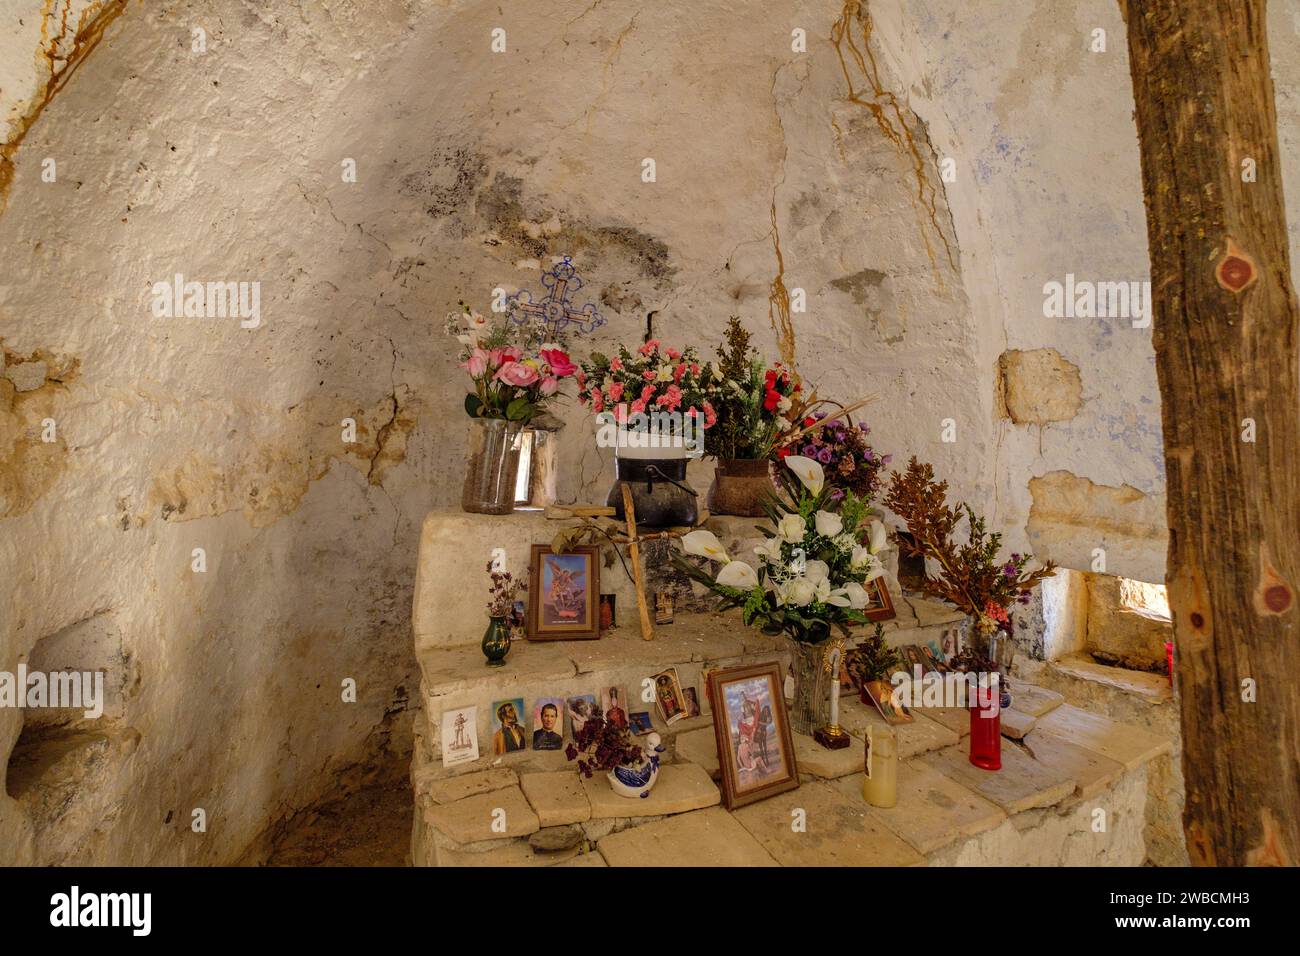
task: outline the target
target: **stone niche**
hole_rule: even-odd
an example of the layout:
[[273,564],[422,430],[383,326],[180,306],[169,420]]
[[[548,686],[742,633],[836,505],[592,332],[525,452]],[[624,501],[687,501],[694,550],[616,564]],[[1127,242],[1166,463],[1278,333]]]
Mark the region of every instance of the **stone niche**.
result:
[[80,621],[40,640],[25,661],[26,673],[57,674],[79,672],[103,675],[102,714],[88,718],[85,707],[24,709],[21,731],[8,757],[4,781],[5,790],[28,820],[35,839],[37,863],[60,866],[83,858],[96,839],[108,832],[130,795],[131,763],[141,736],[124,722],[128,702],[138,686],[138,672],[113,615],[105,613]]

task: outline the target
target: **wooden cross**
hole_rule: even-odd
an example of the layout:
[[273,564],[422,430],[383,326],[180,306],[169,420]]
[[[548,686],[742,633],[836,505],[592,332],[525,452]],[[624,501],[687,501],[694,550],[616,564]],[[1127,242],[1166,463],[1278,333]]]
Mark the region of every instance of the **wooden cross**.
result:
[[[629,482],[619,482],[623,499],[626,528],[624,533],[605,533],[605,539],[616,545],[627,544],[632,565],[632,573],[637,599],[642,637],[649,642],[654,636],[645,589],[645,582],[640,555],[639,543],[645,541],[680,537],[692,529],[683,527],[651,532],[647,534],[639,533],[636,525],[635,508]],[[611,506],[550,506],[545,513],[547,518],[560,520],[578,517],[587,527],[601,528],[593,519],[604,517],[613,518],[617,511]]]
[[550,290],[548,295],[539,302],[533,302],[531,293],[525,290],[512,297],[512,303],[523,318],[511,318],[517,324],[524,325],[530,319],[539,319],[545,327],[549,337],[557,337],[570,325],[577,325],[582,333],[588,333],[605,324],[606,320],[597,312],[595,304],[589,303],[580,309],[573,308],[569,303],[570,296],[585,284],[578,276],[569,256],[565,256],[562,262],[542,277],[543,286]]

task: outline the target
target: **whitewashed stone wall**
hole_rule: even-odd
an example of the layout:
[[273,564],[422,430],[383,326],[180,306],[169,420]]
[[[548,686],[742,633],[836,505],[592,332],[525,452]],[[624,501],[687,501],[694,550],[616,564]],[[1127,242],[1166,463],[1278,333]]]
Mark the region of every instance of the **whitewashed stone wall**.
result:
[[[31,0],[22,0],[3,24],[3,108],[7,125],[0,235],[0,528],[0,668],[13,669],[42,639],[106,616],[138,673],[113,728],[114,740],[138,740],[95,778],[116,795],[64,819],[31,814],[0,792],[0,848],[19,859],[61,859],[49,827],[73,828],[78,862],[209,863],[235,859],[263,828],[326,789],[342,770],[402,741],[400,712],[413,688],[409,613],[418,525],[429,507],[455,505],[464,462],[460,378],[439,327],[458,297],[485,305],[492,288],[539,290],[538,268],[571,253],[610,323],[592,345],[639,340],[649,315],[662,338],[712,348],[729,314],[739,314],[775,354],[770,297],[802,288],[809,310],[792,316],[800,367],[823,394],[848,399],[876,391],[882,399],[866,416],[883,451],[922,456],[1009,529],[1009,544],[1023,546],[1035,505],[1034,478],[1056,471],[1154,498],[1160,494],[1159,415],[1148,333],[1041,317],[1041,284],[1064,274],[1144,278],[1144,228],[1122,32],[1113,3],[801,2],[790,4],[615,0],[553,4],[330,0],[73,3],[72,21],[107,26],[66,86],[50,77],[86,52]],[[149,287],[178,272],[190,279],[261,282],[261,324],[151,317]],[[1027,360],[1078,414],[1043,425],[1007,423],[1003,351],[1056,350]],[[562,499],[600,497],[612,471],[579,408],[567,407]],[[1297,44],[1281,35],[1275,45],[1284,154],[1295,162]],[[1158,580],[1164,541],[1148,528],[1120,572]],[[22,725],[18,713],[0,710],[0,775]],[[1079,536],[1048,528],[1035,545],[1062,551]],[[1085,52],[1093,25],[1109,29],[1110,53]],[[194,807],[208,810],[208,833],[188,829]],[[958,180],[944,184],[937,161],[953,156]],[[343,679],[357,680],[358,703],[340,701]],[[342,443],[341,420],[357,420],[358,442]],[[39,441],[44,418],[58,422],[57,442]],[[941,443],[942,419],[952,418],[959,441]],[[491,52],[493,29],[506,30],[506,53]],[[191,572],[193,549],[205,549],[207,572]],[[44,158],[57,160],[57,181],[41,181]],[[656,160],[656,183],[641,181],[644,159]],[[794,29],[806,31],[807,52],[791,51]],[[346,159],[356,160],[357,183],[341,180]]]

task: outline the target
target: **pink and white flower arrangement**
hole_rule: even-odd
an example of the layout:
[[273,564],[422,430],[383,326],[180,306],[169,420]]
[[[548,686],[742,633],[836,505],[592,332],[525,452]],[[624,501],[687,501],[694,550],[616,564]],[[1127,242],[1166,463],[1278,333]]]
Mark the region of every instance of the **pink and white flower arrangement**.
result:
[[458,367],[465,371],[472,382],[473,389],[465,398],[465,408],[470,417],[493,418],[526,423],[544,409],[547,401],[558,393],[563,380],[578,372],[578,367],[557,343],[544,343],[532,348],[519,328],[504,318],[494,323],[461,302],[462,312],[449,314],[447,330],[463,346]]
[[709,398],[714,370],[702,364],[693,346],[682,350],[662,347],[658,339],[652,339],[633,352],[620,345],[618,355],[612,358],[594,352],[577,373],[579,403],[590,406],[593,412],[612,412],[617,422],[624,425],[631,415],[665,412],[697,417],[699,427],[706,429],[714,424],[717,415]]

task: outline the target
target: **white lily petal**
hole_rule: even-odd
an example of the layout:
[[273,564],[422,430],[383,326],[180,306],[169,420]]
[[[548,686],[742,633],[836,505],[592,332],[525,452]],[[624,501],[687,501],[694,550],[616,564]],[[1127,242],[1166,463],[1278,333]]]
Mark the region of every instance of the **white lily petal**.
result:
[[724,566],[719,572],[715,580],[717,584],[743,589],[750,589],[759,583],[757,575],[754,569],[743,561],[733,560]]
[[886,529],[882,522],[878,519],[873,519],[871,523],[870,550],[873,554],[879,552],[885,547],[886,541]]
[[705,557],[711,560],[726,562],[731,560],[715,534],[706,530],[693,530],[682,537],[683,548],[689,554]]
[[849,607],[851,602],[847,594],[846,588],[838,588],[833,590],[825,600],[826,603],[839,607]]
[[808,491],[815,495],[820,493],[824,485],[824,471],[821,464],[813,459],[802,456],[789,456],[783,460]]
[[849,600],[849,606],[854,609],[861,609],[866,606],[869,601],[869,597],[865,589],[857,582],[850,581],[844,586],[843,590]]
[[882,566],[878,566],[866,574],[863,580],[863,584],[869,583],[872,581],[885,575],[885,570]]

